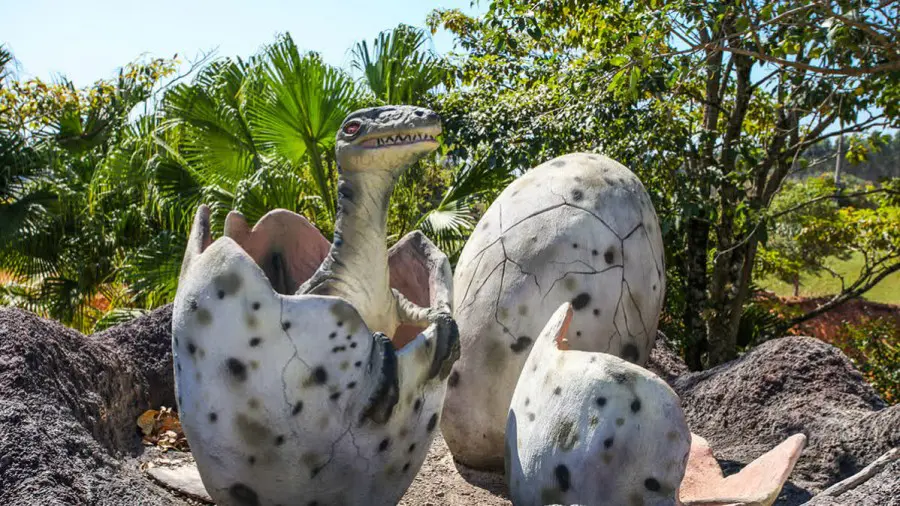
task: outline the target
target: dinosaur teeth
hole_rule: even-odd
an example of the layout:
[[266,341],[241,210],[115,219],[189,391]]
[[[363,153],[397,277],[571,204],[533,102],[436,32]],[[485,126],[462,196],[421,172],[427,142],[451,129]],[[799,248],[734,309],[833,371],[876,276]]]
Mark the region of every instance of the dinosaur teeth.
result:
[[365,142],[365,145],[369,147],[378,147],[396,145],[401,144],[414,143],[422,141],[435,141],[435,137],[431,135],[423,133],[418,133],[414,134],[405,134],[390,136],[375,138]]

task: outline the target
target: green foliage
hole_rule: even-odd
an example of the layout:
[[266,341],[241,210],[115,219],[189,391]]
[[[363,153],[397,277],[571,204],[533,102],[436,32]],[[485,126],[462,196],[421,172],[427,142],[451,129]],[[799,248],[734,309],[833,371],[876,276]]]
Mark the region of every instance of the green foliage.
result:
[[[823,176],[802,181],[788,181],[773,203],[771,210],[776,218],[769,221],[768,239],[760,248],[757,267],[760,275],[772,274],[782,281],[798,286],[801,276],[820,276],[826,272],[841,282],[840,293],[861,285],[886,273],[900,269],[900,195],[900,180],[889,180],[878,186],[848,183],[840,192],[829,175]],[[847,261],[852,257],[863,259],[858,271],[846,275],[829,268],[837,261]]]
[[[842,155],[842,174],[852,176],[874,183],[893,178],[900,178],[900,132],[895,132],[893,136],[882,132],[873,132],[867,136],[855,135],[846,138]],[[837,143],[827,139],[809,148],[804,155],[803,163],[808,164],[806,168],[797,172],[794,177],[801,179],[826,172],[832,172],[834,168]]]
[[[897,4],[819,2],[800,4],[790,1],[719,2],[659,1],[610,2],[498,0],[490,3],[485,15],[474,19],[454,10],[437,10],[428,18],[432,29],[442,26],[453,32],[465,53],[456,60],[461,84],[439,99],[437,107],[448,122],[450,152],[477,171],[508,177],[560,154],[576,150],[600,152],[617,159],[636,172],[648,188],[662,221],[667,247],[667,276],[671,281],[664,322],[681,332],[692,368],[700,368],[704,352],[709,365],[734,357],[743,307],[749,296],[758,242],[763,239],[769,205],[804,150],[833,135],[828,129],[838,125],[846,132],[861,132],[897,124],[896,106],[886,104],[900,92],[900,60],[893,40],[899,16]],[[859,114],[880,105],[883,113]],[[493,190],[484,187],[482,193],[489,201]]]
[[847,355],[868,381],[888,404],[900,403],[900,329],[894,319],[882,317],[868,320],[860,324],[854,325],[844,322],[842,330],[834,341]]
[[425,49],[428,39],[425,32],[410,26],[401,24],[393,30],[381,32],[370,47],[368,41],[357,42],[352,51],[352,67],[363,75],[362,81],[377,102],[384,104],[420,104],[426,102],[427,94],[446,82],[450,77],[449,69],[443,60],[432,52]]
[[[247,60],[226,57],[203,66],[189,83],[160,84],[175,69],[172,61],[159,60],[123,67],[117,78],[78,90],[69,83],[15,82],[0,68],[0,225],[0,303],[21,306],[86,331],[98,330],[173,299],[186,239],[196,207],[203,202],[213,209],[213,233],[221,234],[226,213],[235,208],[253,222],[277,207],[305,214],[327,237],[333,233],[337,171],[333,152],[336,132],[344,117],[354,109],[383,101],[424,101],[447,76],[444,63],[425,49],[425,33],[403,26],[379,36],[369,53],[367,44],[357,46],[356,68],[366,69],[366,78],[356,84],[344,70],[326,65],[316,53],[303,53],[286,34]],[[420,227],[452,256],[459,252],[471,226],[471,193],[454,185],[454,171],[442,162],[419,163],[400,179],[389,216],[390,241]],[[146,112],[151,95],[158,110],[132,119],[131,112],[141,105]],[[9,63],[11,56],[0,49],[0,64]]]
[[739,328],[737,343],[740,348],[746,350],[765,341],[773,338],[780,337],[779,333],[783,331],[784,319],[777,311],[773,311],[769,304],[752,301],[744,306]]
[[0,293],[0,302],[13,303],[89,331],[108,305],[141,304],[144,299],[126,294],[114,277],[121,262],[160,230],[161,224],[153,215],[142,170],[149,154],[137,126],[128,124],[128,115],[135,106],[150,97],[160,80],[172,72],[172,61],[155,60],[145,64],[132,64],[122,69],[116,78],[79,91],[66,81],[49,85],[39,81],[3,81],[0,111],[0,136],[4,141],[4,170],[0,175],[0,267],[11,280]]
[[288,163],[298,166],[305,160],[330,217],[334,217],[334,199],[333,164],[329,164],[333,149],[337,130],[346,115],[360,105],[359,92],[350,79],[343,71],[324,64],[318,55],[312,54],[301,57],[291,38],[287,36],[267,49],[264,56],[265,76],[268,94],[251,113],[263,144],[272,148],[274,153]]
[[[851,255],[846,235],[838,238],[834,230],[824,230],[838,219],[839,206],[835,198],[822,198],[838,194],[833,178],[828,175],[801,181],[786,181],[782,189],[773,201],[770,211],[776,214],[785,213],[770,221],[767,239],[761,248],[758,258],[759,276],[772,274],[785,283],[797,283],[802,274],[818,275],[827,268],[827,261],[832,256],[844,261]],[[808,205],[804,205],[816,198],[821,199]],[[792,212],[797,206],[803,206]]]

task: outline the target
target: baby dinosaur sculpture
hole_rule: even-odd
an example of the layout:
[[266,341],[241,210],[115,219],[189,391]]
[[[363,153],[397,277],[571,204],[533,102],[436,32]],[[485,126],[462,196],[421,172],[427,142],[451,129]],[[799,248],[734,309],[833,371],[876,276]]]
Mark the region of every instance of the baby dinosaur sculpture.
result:
[[412,481],[427,452],[436,431],[450,367],[458,356],[458,332],[450,314],[451,275],[447,258],[419,233],[410,234],[388,251],[385,234],[388,203],[395,180],[411,164],[435,149],[441,123],[433,111],[402,105],[361,110],[348,116],[337,135],[336,156],[341,169],[335,238],[330,248],[314,227],[295,213],[277,209],[262,218],[252,230],[237,212],[226,217],[225,236],[211,241],[208,208],[202,205],[197,212],[183,264],[173,315],[173,346],[179,414],[206,490],[217,504],[246,506],[288,504],[395,504]]
[[[338,213],[333,244],[328,256],[316,272],[299,290],[304,293],[342,297],[357,309],[372,330],[393,334],[401,323],[424,326],[428,323],[429,310],[416,305],[390,286],[386,240],[387,217],[390,197],[399,176],[408,167],[438,146],[435,138],[441,131],[438,115],[426,109],[410,107],[386,107],[358,111],[347,117],[337,137],[336,157],[341,173],[338,189]],[[449,312],[449,300],[435,310]],[[445,265],[446,280],[452,277],[448,261]]]
[[506,474],[512,501],[516,506],[536,506],[549,504],[675,506],[688,459],[691,437],[678,396],[665,382],[649,371],[608,354],[569,350],[565,337],[574,317],[571,303],[564,303],[553,315],[535,342],[515,389],[507,420],[505,450]]

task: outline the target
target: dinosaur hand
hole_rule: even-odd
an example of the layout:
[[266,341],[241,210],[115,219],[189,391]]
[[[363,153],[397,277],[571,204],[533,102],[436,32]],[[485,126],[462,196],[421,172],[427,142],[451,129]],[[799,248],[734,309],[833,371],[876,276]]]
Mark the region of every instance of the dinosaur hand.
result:
[[435,327],[435,333],[433,339],[433,343],[435,347],[432,364],[427,378],[431,379],[437,377],[443,381],[449,374],[452,366],[460,356],[459,333],[457,325],[448,311],[442,311],[435,309],[429,309],[428,319]]

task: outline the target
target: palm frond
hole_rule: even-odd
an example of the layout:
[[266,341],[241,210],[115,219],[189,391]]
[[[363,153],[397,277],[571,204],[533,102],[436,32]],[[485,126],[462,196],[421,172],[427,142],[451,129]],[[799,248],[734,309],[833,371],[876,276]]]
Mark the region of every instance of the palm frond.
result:
[[154,296],[156,299],[169,301],[174,300],[182,259],[187,242],[187,238],[185,234],[163,231],[146,244],[127,256],[119,270],[121,280],[127,285],[132,293],[144,297]]
[[439,206],[425,214],[419,221],[416,228],[420,228],[454,263],[456,258],[467,240],[474,226],[471,209],[467,203],[461,200],[445,201]]
[[367,40],[356,44],[352,51],[352,67],[362,74],[362,80],[378,101],[387,104],[421,104],[426,94],[446,81],[449,74],[448,68],[438,56],[425,48],[428,39],[425,31],[402,24],[394,29],[380,33],[370,46]]
[[333,217],[334,207],[331,177],[323,161],[325,154],[333,149],[336,133],[346,115],[354,109],[359,102],[360,93],[355,84],[342,70],[325,64],[319,55],[313,53],[301,54],[289,35],[284,35],[275,43],[266,48],[263,55],[267,91],[251,109],[251,119],[259,138],[272,153],[296,167],[308,164],[320,196]]
[[179,137],[178,150],[180,155],[200,174],[205,182],[234,189],[241,179],[259,168],[261,162],[257,146],[246,116],[246,106],[242,88],[254,71],[249,65],[239,60],[225,60],[212,63],[199,74],[193,83],[177,85],[168,91],[163,102],[163,113],[167,117],[163,129],[184,128]]
[[94,323],[90,333],[97,333],[115,326],[123,324],[143,315],[149,313],[149,310],[138,308],[132,308],[120,307],[106,312]]

